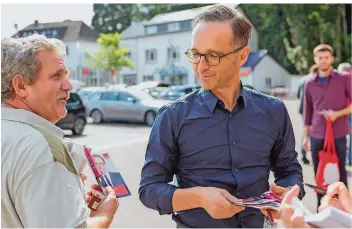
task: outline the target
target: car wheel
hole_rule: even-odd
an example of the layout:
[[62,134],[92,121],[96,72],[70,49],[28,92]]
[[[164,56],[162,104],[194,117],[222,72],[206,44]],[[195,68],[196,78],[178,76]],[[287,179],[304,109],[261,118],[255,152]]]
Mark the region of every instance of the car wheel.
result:
[[156,113],[153,111],[148,111],[145,116],[145,122],[148,126],[152,126],[154,122],[156,117]]
[[75,121],[73,127],[71,131],[72,131],[73,135],[82,135],[83,131],[85,127],[86,123],[85,119],[81,117],[78,117]]
[[98,110],[93,110],[91,114],[92,120],[93,118],[93,123],[99,123],[103,122],[103,117],[102,113]]

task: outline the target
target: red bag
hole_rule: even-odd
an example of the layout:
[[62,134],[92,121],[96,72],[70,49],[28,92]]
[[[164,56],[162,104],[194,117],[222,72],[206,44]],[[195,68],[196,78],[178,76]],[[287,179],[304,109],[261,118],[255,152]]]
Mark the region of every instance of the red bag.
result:
[[336,151],[333,132],[332,124],[332,120],[327,120],[325,137],[324,144],[324,148],[319,153],[319,163],[318,167],[315,181],[317,186],[321,188],[327,189],[327,186],[340,180],[339,161]]

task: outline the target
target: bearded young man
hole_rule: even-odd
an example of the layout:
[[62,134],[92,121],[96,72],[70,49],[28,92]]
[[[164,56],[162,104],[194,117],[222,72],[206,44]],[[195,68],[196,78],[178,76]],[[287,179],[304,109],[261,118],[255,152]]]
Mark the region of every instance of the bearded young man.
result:
[[[340,179],[347,187],[347,175],[345,167],[346,159],[346,137],[350,132],[348,120],[348,115],[351,114],[351,105],[346,106],[347,102],[351,97],[351,77],[346,74],[340,73],[335,70],[332,65],[334,59],[332,47],[326,44],[320,44],[313,50],[315,64],[318,66],[318,72],[312,75],[306,82],[304,96],[304,123],[305,121],[303,145],[305,150],[312,152],[312,156],[315,174],[316,174],[319,162],[319,152],[323,149],[326,126],[326,119],[330,119],[333,123],[333,130],[335,141],[336,150],[339,160]],[[317,193],[319,207],[322,195]],[[309,146],[310,139],[310,148]]]

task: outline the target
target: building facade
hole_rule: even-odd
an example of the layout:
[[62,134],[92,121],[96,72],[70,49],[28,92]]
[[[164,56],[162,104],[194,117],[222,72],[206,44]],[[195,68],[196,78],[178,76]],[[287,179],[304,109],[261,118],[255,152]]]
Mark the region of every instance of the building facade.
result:
[[40,23],[36,21],[16,33],[13,37],[25,37],[35,33],[42,34],[48,37],[56,38],[64,42],[66,46],[66,52],[65,63],[70,71],[70,78],[72,79],[79,80],[90,86],[103,85],[107,82],[109,82],[109,77],[107,72],[92,68],[92,64],[87,61],[86,55],[92,55],[100,50],[96,40],[98,37],[98,33],[87,25],[82,21],[76,21],[66,20],[62,22],[46,23]]
[[[190,47],[193,19],[197,15],[211,6],[202,7],[157,15],[150,20],[131,24],[122,34],[121,46],[129,50],[129,55],[136,67],[134,70],[124,68],[120,71],[119,75],[121,83],[134,84],[149,80],[162,81],[172,84],[195,84],[197,81],[193,72],[191,63],[189,63],[184,53]],[[273,60],[265,50],[258,50],[259,42],[259,35],[254,25],[248,45],[251,47],[251,55],[245,66],[243,66],[241,74],[244,82],[246,81],[253,86],[260,89],[266,85],[269,86],[269,77],[271,80],[271,86],[284,80],[278,78],[286,78],[289,74],[279,63]],[[235,8],[245,14],[237,4],[232,4],[228,6]],[[263,55],[260,59],[258,56],[261,53]],[[249,60],[254,57],[256,60]],[[257,79],[259,77],[264,79]]]

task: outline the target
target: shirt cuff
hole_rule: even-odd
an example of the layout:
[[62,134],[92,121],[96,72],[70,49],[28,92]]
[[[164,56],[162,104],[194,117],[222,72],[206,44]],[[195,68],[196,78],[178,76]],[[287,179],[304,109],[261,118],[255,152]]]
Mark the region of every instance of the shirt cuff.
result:
[[173,208],[172,203],[173,195],[177,188],[168,184],[164,186],[166,187],[165,188],[159,189],[158,196],[157,207],[160,215],[168,214],[172,214],[173,212]]

